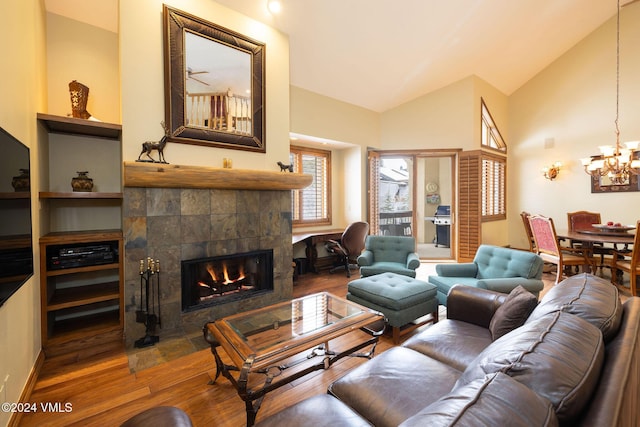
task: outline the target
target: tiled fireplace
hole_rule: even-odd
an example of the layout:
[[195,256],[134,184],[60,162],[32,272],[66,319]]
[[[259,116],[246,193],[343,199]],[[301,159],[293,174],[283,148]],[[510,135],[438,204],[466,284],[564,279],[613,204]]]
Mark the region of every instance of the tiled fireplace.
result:
[[[144,335],[144,325],[137,323],[135,313],[140,305],[140,284],[139,269],[140,261],[149,258],[160,261],[161,269],[160,284],[161,328],[157,331],[162,341],[163,334],[180,330],[190,334],[201,329],[205,322],[235,313],[257,308],[292,298],[291,190],[160,188],[128,185],[125,177],[123,224],[125,239],[125,336],[127,348],[132,347],[134,341]],[[269,253],[269,267],[269,278],[273,280],[266,289],[252,293],[232,292],[230,287],[225,293],[211,282],[205,303],[197,307],[183,308],[181,283],[183,262],[196,259],[226,259],[235,254],[261,253],[265,251]],[[244,268],[254,268],[256,261],[246,261]],[[231,298],[219,299],[215,293],[225,294]],[[247,288],[255,285],[247,282],[243,285]]]

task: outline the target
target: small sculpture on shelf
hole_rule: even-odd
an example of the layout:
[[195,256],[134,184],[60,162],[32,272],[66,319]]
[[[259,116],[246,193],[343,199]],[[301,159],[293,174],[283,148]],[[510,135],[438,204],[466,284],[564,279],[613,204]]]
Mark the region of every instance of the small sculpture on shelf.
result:
[[15,192],[26,192],[30,191],[30,173],[29,169],[20,169],[20,175],[13,177],[12,182],[13,187]]
[[74,192],[91,192],[93,189],[93,179],[88,177],[88,171],[77,171],[78,177],[73,177],[71,181],[71,185]]
[[[169,136],[170,136],[170,132],[164,121],[160,123],[164,130],[165,134],[158,142],[152,141],[147,141],[142,144],[142,150],[137,160],[135,161],[143,162],[166,163],[163,152]],[[152,151],[158,150],[158,160],[153,159],[151,156]],[[141,158],[145,153],[149,160]]]
[[293,172],[293,164],[284,164],[283,162],[279,161],[276,163],[279,165],[281,173],[282,172],[287,172],[285,171]]
[[89,88],[83,84],[74,80],[69,83],[69,89],[71,101],[72,111],[72,116],[75,118],[79,118],[97,121],[86,109],[88,100]]

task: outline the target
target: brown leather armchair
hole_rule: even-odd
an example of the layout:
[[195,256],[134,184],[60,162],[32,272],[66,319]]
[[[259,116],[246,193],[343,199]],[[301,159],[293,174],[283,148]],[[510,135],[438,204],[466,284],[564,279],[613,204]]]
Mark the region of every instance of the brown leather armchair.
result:
[[363,250],[365,245],[365,239],[369,231],[369,224],[365,222],[354,222],[348,226],[342,234],[340,242],[333,240],[326,241],[325,247],[328,252],[338,255],[340,259],[340,264],[329,271],[332,273],[342,269],[346,270],[347,278],[351,275],[350,270],[353,266],[354,269],[358,268],[356,260]]

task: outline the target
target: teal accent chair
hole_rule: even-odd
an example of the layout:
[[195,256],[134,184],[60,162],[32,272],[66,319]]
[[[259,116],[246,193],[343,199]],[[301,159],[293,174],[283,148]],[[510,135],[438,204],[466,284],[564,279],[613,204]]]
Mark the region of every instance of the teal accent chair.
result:
[[525,251],[489,245],[480,245],[472,263],[462,263],[440,264],[436,265],[436,275],[429,276],[427,281],[437,287],[437,296],[440,304],[446,306],[447,295],[451,287],[456,284],[460,284],[504,293],[508,293],[520,284],[537,297],[544,287],[542,279],[543,261],[541,257],[536,254]]
[[389,272],[416,278],[416,270],[420,264],[419,256],[415,251],[416,246],[414,237],[400,236],[386,236],[368,235],[365,241],[365,248],[361,255],[357,258],[357,262],[360,267],[360,272],[362,277],[366,277]]

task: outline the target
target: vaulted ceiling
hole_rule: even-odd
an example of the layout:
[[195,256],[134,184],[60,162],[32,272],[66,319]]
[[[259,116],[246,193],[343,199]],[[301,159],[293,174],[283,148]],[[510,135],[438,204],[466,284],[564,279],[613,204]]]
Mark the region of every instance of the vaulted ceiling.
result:
[[[292,85],[378,112],[384,111],[471,75],[477,75],[507,95],[513,92],[616,13],[616,2],[612,0],[290,0],[281,0],[284,10],[274,17],[267,12],[265,0],[214,0],[219,3],[288,34],[290,41],[290,73]],[[45,0],[46,10],[117,32],[117,0]]]

